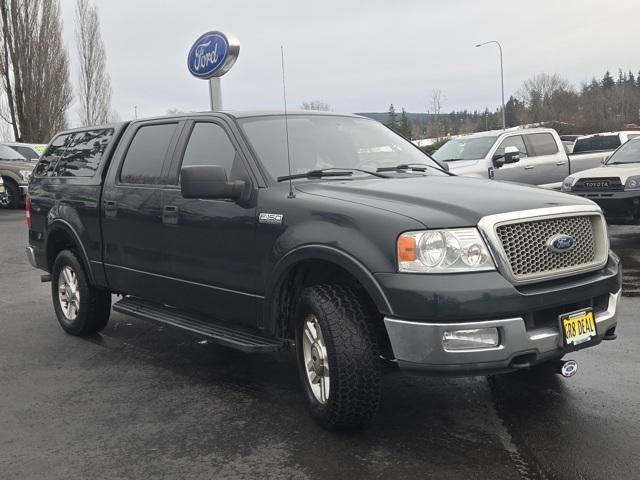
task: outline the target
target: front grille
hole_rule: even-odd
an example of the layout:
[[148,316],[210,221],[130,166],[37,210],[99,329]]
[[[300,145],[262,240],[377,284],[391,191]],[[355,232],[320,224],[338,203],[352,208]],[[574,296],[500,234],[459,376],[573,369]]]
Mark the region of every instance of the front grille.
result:
[[[513,278],[517,281],[526,281],[540,278],[557,276],[563,273],[568,273],[582,270],[603,263],[596,241],[599,232],[593,230],[597,228],[604,228],[597,216],[582,215],[561,217],[501,224],[496,227],[496,233],[509,264]],[[552,237],[559,234],[570,235],[574,240],[574,245],[570,250],[559,253],[553,251],[546,245]]]
[[579,191],[621,191],[625,189],[619,177],[605,177],[601,178],[580,178],[573,187],[572,190]]

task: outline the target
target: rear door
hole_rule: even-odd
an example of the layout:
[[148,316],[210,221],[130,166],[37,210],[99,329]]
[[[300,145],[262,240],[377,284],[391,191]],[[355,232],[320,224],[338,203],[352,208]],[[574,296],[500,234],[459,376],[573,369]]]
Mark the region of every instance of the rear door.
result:
[[166,172],[184,122],[176,120],[154,121],[132,124],[122,140],[115,158],[123,160],[112,162],[103,191],[102,204],[103,257],[108,284],[114,290],[156,301],[164,302],[169,284],[167,277],[170,273],[170,265],[167,260],[163,238],[162,209],[162,189],[167,181]]
[[[163,234],[166,241],[165,256],[171,266],[172,286],[167,301],[177,307],[202,313],[212,320],[221,320],[256,327],[257,306],[262,297],[255,292],[260,270],[259,261],[255,247],[256,209],[256,184],[234,136],[222,118],[211,117],[194,119],[187,124],[170,171],[171,185],[164,187],[162,202],[164,213]],[[242,180],[249,183],[253,191],[250,199],[245,202],[226,200],[185,199],[180,192],[180,168],[190,165],[219,165],[225,168],[229,180]]]
[[524,138],[529,153],[529,157],[524,167],[529,173],[526,183],[531,183],[537,185],[557,184],[559,185],[569,173],[568,159],[564,149],[560,150],[553,134],[549,132],[535,133],[525,134]]

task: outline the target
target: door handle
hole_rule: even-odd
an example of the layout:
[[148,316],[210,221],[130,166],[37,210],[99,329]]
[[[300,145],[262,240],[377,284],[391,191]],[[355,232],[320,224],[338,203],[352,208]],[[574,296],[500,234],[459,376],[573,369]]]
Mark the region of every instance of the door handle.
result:
[[568,162],[564,161],[560,161],[556,163],[557,166],[561,166],[566,164]]
[[526,170],[531,170],[535,168],[535,166],[533,165],[528,165],[523,168]]
[[104,203],[104,207],[105,217],[107,217],[111,218],[116,217],[117,213],[117,201],[105,200]]
[[179,211],[178,206],[166,205],[163,207],[162,220],[163,224],[168,225],[178,225],[178,215]]

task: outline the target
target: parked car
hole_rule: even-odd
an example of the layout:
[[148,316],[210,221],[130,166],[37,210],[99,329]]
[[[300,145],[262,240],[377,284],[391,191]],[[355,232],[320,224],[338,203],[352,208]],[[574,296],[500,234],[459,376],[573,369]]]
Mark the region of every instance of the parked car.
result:
[[574,158],[568,156],[560,138],[555,130],[544,128],[533,128],[482,132],[456,138],[449,141],[433,154],[434,159],[448,164],[451,172],[461,175],[530,184],[559,190],[565,177],[575,172],[595,166],[588,158]]
[[588,168],[595,168],[599,166],[605,158],[621,145],[633,138],[640,136],[640,131],[621,131],[619,132],[610,132],[593,134],[579,137],[575,142],[572,153],[569,157],[571,160],[589,166]]
[[3,196],[0,196],[0,208],[15,208],[23,201],[27,192],[27,187],[30,176],[35,164],[29,161],[19,153],[5,145],[0,145],[0,175],[3,179],[6,192]]
[[[372,419],[380,398],[381,357],[404,369],[459,375],[473,375],[515,371],[559,361],[565,354],[615,338],[616,315],[621,289],[619,259],[609,251],[606,223],[598,206],[590,200],[536,188],[453,175],[404,138],[370,118],[325,113],[221,112],[167,117],[62,132],[53,139],[31,177],[26,211],[29,243],[26,253],[32,265],[49,273],[54,311],[62,328],[71,335],[92,335],[102,330],[109,320],[112,292],[122,295],[112,310],[198,334],[226,346],[249,352],[272,352],[295,348],[301,382],[313,416],[328,430],[358,426]],[[566,376],[575,371],[575,362],[560,363]]]
[[640,223],[640,138],[634,138],[623,144],[608,158],[602,166],[582,172],[578,175],[567,177],[563,184],[563,191],[587,198],[597,203],[602,209],[607,220],[611,223]]
[[8,142],[2,143],[2,144],[14,150],[30,161],[37,161],[45,150],[46,146],[45,144],[34,144],[26,143]]

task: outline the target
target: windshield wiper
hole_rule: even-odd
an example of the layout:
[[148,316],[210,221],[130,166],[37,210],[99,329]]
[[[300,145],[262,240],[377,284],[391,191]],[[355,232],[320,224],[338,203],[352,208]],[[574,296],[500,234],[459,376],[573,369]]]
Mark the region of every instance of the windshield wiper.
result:
[[278,182],[289,180],[304,178],[318,178],[329,177],[348,176],[352,176],[354,172],[360,172],[381,178],[390,178],[386,175],[382,175],[378,173],[367,170],[355,168],[329,167],[331,168],[315,169],[304,173],[281,176],[277,178]]
[[378,172],[397,171],[408,170],[420,172],[424,172],[428,168],[429,168],[452,175],[442,168],[427,164],[419,163],[411,163],[409,164],[400,164],[394,167],[381,167],[376,170]]

